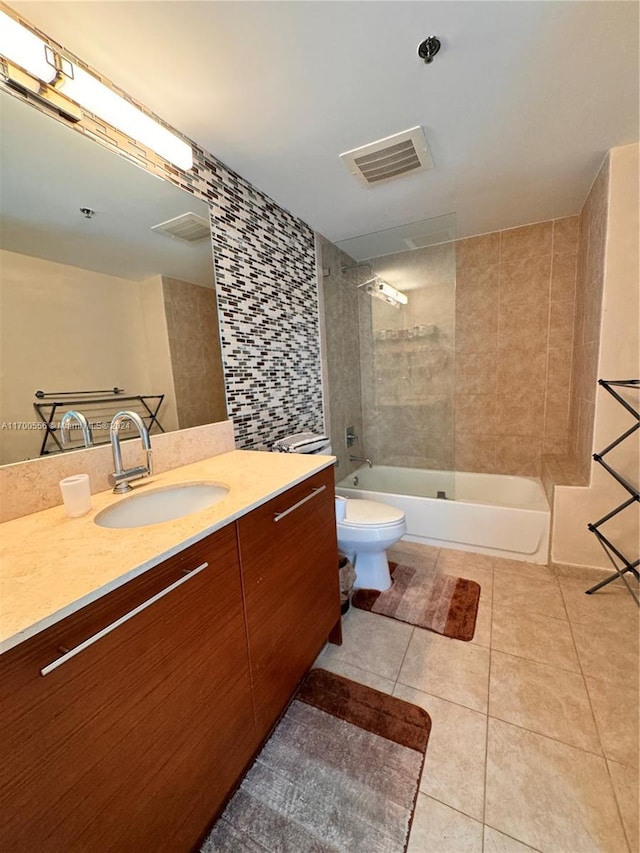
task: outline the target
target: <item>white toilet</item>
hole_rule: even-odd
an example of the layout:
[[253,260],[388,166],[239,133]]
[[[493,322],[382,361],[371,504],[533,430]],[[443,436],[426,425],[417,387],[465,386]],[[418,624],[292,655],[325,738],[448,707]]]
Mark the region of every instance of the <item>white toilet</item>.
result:
[[374,501],[362,499],[346,499],[346,512],[343,520],[337,519],[337,529],[338,547],[353,563],[357,577],[354,587],[379,590],[388,590],[392,584],[386,551],[406,533],[406,521],[404,512],[392,506]]

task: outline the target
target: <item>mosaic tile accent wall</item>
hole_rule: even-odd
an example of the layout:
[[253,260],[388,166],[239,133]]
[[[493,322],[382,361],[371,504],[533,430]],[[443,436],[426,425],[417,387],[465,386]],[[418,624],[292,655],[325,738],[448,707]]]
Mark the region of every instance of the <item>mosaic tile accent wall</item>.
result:
[[[29,97],[8,89],[0,82],[1,87],[57,120],[209,203],[211,212],[218,305],[229,418],[233,418],[236,444],[240,448],[262,448],[290,432],[323,429],[321,370],[318,318],[318,299],[313,230],[194,143],[194,169],[183,172],[86,111],[74,126]],[[158,121],[162,121],[65,48],[64,54]],[[18,15],[14,16],[33,29],[57,51],[62,47]]]

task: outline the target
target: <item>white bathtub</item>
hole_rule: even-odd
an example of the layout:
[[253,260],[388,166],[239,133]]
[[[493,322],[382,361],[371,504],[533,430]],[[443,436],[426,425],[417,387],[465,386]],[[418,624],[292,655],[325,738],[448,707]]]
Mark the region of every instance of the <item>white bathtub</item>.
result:
[[[407,523],[406,540],[476,552],[504,558],[547,564],[548,557],[550,510],[541,481],[536,478],[502,475],[453,472],[381,466],[364,466],[337,483],[336,493],[345,497],[376,500],[393,505],[405,512]],[[453,486],[454,500],[437,498],[438,490],[451,495]]]

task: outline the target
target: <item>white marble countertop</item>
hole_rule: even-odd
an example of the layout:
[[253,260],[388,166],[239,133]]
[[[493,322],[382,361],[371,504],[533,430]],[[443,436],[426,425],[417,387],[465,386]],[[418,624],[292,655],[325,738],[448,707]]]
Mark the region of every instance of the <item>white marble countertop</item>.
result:
[[0,524],[0,654],[76,611],[248,512],[334,462],[333,456],[273,453],[252,451],[231,451],[135,482],[133,494],[178,483],[208,481],[227,486],[230,491],[221,501],[206,509],[172,521],[131,529],[107,529],[94,524],[97,513],[124,498],[109,491],[92,495],[92,511],[80,518],[67,518],[62,505]]

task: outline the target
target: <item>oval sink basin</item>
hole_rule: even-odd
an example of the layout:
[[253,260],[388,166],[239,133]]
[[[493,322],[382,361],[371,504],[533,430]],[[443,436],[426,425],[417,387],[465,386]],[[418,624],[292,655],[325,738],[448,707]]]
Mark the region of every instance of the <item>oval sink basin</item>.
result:
[[129,528],[146,526],[177,519],[208,508],[226,497],[229,491],[227,486],[210,483],[200,482],[179,484],[147,491],[125,498],[97,514],[94,521],[99,526],[109,528]]

